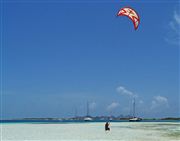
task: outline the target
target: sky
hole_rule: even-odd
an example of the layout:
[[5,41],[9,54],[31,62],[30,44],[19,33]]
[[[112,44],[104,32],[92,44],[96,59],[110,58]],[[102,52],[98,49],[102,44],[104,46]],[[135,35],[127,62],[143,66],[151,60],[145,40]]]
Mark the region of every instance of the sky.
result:
[[[179,63],[180,33],[179,35],[180,25],[180,2],[177,0],[168,1],[164,0],[155,1],[131,0],[97,0],[76,0],[72,1],[68,0],[41,0],[37,1],[33,0],[1,0],[1,105],[1,118],[5,119],[39,117],[73,117],[76,110],[76,115],[81,116],[86,116],[86,104],[89,103],[89,111],[91,116],[110,115],[118,116],[132,114],[132,101],[135,97],[136,105],[136,116],[145,118],[174,117],[180,117]],[[137,30],[135,31],[131,20],[124,16],[118,17],[116,16],[119,10],[125,6],[129,6],[136,10],[140,17],[140,24]]]

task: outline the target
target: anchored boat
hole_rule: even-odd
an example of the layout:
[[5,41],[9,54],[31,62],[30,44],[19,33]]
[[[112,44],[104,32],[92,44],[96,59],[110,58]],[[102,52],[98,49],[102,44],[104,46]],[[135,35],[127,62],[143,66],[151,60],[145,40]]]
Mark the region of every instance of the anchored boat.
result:
[[135,114],[135,99],[134,97],[133,104],[133,118],[128,119],[130,120],[128,121],[133,122],[141,121],[142,119],[143,118],[136,117]]

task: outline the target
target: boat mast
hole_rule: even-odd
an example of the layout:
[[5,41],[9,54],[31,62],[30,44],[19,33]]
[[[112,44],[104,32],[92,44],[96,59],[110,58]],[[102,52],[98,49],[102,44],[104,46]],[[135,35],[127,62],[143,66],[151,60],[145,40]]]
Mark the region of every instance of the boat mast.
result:
[[75,114],[74,116],[76,119],[77,115],[77,108],[75,106],[75,111],[74,115]]
[[87,118],[89,115],[89,102],[87,102]]
[[135,119],[135,97],[133,100],[133,116]]

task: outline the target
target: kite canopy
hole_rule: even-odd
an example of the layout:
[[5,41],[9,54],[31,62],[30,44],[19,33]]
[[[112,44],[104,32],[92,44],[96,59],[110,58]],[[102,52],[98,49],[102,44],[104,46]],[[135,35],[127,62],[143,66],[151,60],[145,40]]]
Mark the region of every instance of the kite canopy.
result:
[[133,22],[135,30],[138,28],[140,22],[140,18],[138,14],[135,10],[130,7],[123,7],[125,8],[121,8],[118,13],[117,16],[127,16],[130,20],[131,18],[132,23]]

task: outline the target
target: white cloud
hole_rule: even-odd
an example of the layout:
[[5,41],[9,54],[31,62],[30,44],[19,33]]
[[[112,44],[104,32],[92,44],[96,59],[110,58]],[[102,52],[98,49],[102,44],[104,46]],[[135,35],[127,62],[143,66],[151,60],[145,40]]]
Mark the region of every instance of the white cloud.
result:
[[89,108],[93,110],[94,109],[96,108],[97,104],[94,102],[93,102],[89,104]]
[[107,106],[107,111],[111,111],[118,107],[119,105],[119,103],[118,102],[115,102],[111,103],[111,104]]
[[174,14],[174,18],[177,24],[180,25],[180,14],[178,14],[175,10]]
[[137,95],[132,92],[131,91],[126,89],[125,87],[121,86],[120,85],[117,89],[117,92],[123,95],[126,95],[132,97],[137,97]]
[[180,45],[180,13],[176,11],[174,11],[173,17],[171,21],[169,23],[169,31],[167,37],[165,39],[168,43],[178,45]]
[[151,104],[151,109],[164,108],[168,108],[169,107],[168,100],[166,97],[160,96],[155,96],[152,101]]

